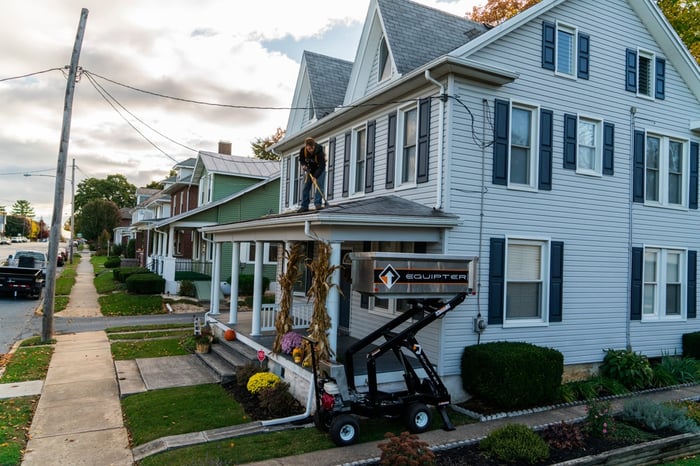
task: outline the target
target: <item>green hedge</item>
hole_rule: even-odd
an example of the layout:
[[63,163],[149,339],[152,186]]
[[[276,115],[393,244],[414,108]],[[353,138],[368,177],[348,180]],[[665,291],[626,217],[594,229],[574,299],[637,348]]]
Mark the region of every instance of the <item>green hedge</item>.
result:
[[211,276],[206,274],[190,271],[175,271],[175,281],[181,281],[185,280],[192,281],[211,281]]
[[151,273],[147,268],[134,266],[136,267],[124,267],[118,268],[113,270],[113,276],[115,280],[120,282],[125,283],[128,278],[132,275],[136,274]]
[[103,267],[108,268],[114,269],[119,267],[121,263],[121,260],[119,256],[111,256],[104,262]]
[[692,333],[687,333],[682,335],[682,353],[684,357],[691,357],[695,359],[700,359],[700,332],[694,332]]
[[150,272],[146,273],[131,274],[125,281],[127,289],[130,293],[141,294],[158,294],[163,293],[165,286],[165,279],[154,273]]
[[468,393],[495,404],[499,407],[508,410],[525,408],[554,402],[557,400],[563,372],[563,356],[559,351],[522,342],[494,342],[465,347],[461,363],[463,386]]
[[[254,275],[250,274],[240,274],[239,277],[239,295],[253,295],[254,287]],[[269,289],[270,280],[268,277],[263,276],[263,292]],[[231,277],[229,276],[226,283],[231,283]]]

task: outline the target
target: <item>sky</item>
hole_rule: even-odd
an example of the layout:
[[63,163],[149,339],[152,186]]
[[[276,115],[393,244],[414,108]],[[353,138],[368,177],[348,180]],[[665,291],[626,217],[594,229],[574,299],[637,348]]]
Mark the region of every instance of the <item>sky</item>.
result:
[[[285,129],[303,50],[353,61],[370,0],[258,0],[251,2],[224,0],[59,0],[3,0],[0,21],[0,204],[10,211],[16,200],[27,200],[35,210],[35,219],[51,222],[66,90],[66,77],[82,9],[89,10],[79,62],[84,72],[78,76],[73,100],[62,220],[69,218],[71,183],[77,187],[82,180],[122,173],[136,187],[164,179],[177,162],[196,156],[198,150],[217,152],[219,141],[231,142],[233,155],[250,156],[253,141],[273,135],[277,128]],[[415,0],[420,3],[462,16],[486,0]],[[72,163],[76,165],[75,180],[70,176]],[[186,100],[220,105],[197,104]]]

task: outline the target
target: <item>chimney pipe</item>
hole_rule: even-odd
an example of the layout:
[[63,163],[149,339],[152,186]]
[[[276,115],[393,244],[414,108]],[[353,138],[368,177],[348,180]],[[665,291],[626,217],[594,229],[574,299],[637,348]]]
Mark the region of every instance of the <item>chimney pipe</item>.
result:
[[218,146],[218,152],[219,154],[232,155],[232,143],[228,141],[219,141]]

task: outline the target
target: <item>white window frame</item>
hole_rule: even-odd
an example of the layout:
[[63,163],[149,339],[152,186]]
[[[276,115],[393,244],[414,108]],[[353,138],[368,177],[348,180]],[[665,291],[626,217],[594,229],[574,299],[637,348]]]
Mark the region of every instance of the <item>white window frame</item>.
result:
[[[555,75],[576,79],[577,75],[578,57],[578,31],[576,27],[557,22],[556,24],[555,37]],[[570,72],[562,71],[560,67],[560,53],[564,47],[560,42],[560,33],[563,33],[571,35],[571,43],[570,47],[567,47],[571,55],[571,68]]]
[[[646,50],[639,49],[637,50],[636,79],[636,93],[638,97],[645,98],[653,100],[655,98],[656,76],[656,72],[655,68],[656,64],[656,57],[654,53]],[[642,60],[648,60],[648,67],[644,67],[648,72],[648,86],[647,92],[642,92],[641,86],[642,72]]]
[[[577,173],[589,175],[602,176],[603,154],[603,122],[601,119],[579,115],[577,119],[577,136],[576,159],[577,167],[576,169]],[[580,132],[582,123],[594,125],[594,135],[595,139],[593,147],[594,167],[586,167],[581,165],[583,158],[581,155],[581,150],[583,145]]]
[[199,205],[204,205],[212,201],[213,181],[213,174],[208,172],[205,176],[201,177],[200,182],[200,188],[199,195],[200,201]]
[[[246,241],[240,243],[240,262],[244,264],[255,264],[255,242]],[[263,264],[266,265],[277,264],[277,257],[271,260],[270,255],[270,250],[271,250],[269,242],[264,242],[263,245]],[[279,248],[279,243],[275,243]]]
[[[528,327],[548,325],[549,319],[549,288],[551,245],[551,241],[547,239],[515,236],[508,237],[506,239],[505,264],[504,291],[503,314],[503,327]],[[536,317],[524,317],[518,318],[508,317],[508,304],[510,283],[520,282],[522,283],[528,281],[524,279],[516,280],[514,276],[514,270],[510,269],[509,259],[511,248],[519,246],[535,246],[539,248],[539,257],[540,265],[539,276],[530,281],[540,283],[539,310],[539,315]]]
[[[509,120],[508,163],[508,188],[536,191],[538,184],[539,144],[539,106],[527,104],[522,102],[511,102]],[[528,179],[528,183],[522,183],[513,181],[513,172],[514,168],[513,157],[513,149],[514,145],[513,140],[514,121],[513,116],[514,110],[521,110],[530,112],[530,129],[529,162],[527,175]]]
[[[414,104],[410,106],[404,107],[399,109],[399,115],[396,136],[395,177],[395,185],[398,187],[412,187],[416,185],[417,175],[418,144],[419,112],[418,106]],[[415,140],[413,146],[407,145],[405,139],[407,116],[411,112],[415,112]],[[413,155],[414,169],[407,177],[404,173],[404,167],[406,164],[406,155],[405,151],[406,147],[414,147]]]
[[[643,265],[642,322],[671,321],[684,321],[687,317],[687,250],[683,248],[671,248],[652,246],[644,246]],[[668,259],[671,254],[679,256],[678,267],[678,274],[681,282],[672,282],[680,286],[680,312],[676,314],[668,314],[666,304],[669,284]],[[647,259],[648,255],[656,258],[651,271],[650,263]]]
[[[355,127],[352,132],[350,178],[350,191],[352,195],[364,193],[366,161],[367,144],[367,129],[366,125]],[[362,143],[358,145],[358,137],[363,133]]]
[[[672,208],[687,209],[688,205],[689,175],[689,140],[657,133],[648,132],[645,134],[644,173],[644,188],[645,204],[650,205]],[[680,203],[671,203],[669,193],[671,174],[669,165],[671,142],[681,144],[681,154],[683,158],[681,165],[681,184]],[[650,137],[659,140],[658,175],[658,180],[657,184],[658,194],[658,199],[649,199],[649,191],[651,184],[649,181],[649,176],[652,169],[649,168],[647,155],[650,146],[649,141]]]

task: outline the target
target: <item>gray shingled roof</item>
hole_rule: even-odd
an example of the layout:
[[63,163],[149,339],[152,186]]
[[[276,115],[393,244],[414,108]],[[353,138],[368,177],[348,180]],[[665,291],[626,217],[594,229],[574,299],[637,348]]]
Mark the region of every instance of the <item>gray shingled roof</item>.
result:
[[379,10],[384,24],[386,37],[399,74],[405,74],[438,57],[444,55],[468,42],[482,33],[487,32],[487,27],[477,22],[405,0],[378,0]]
[[352,62],[307,51],[305,51],[304,56],[306,63],[310,85],[310,90],[316,115],[319,119],[328,114],[333,112],[335,107],[343,103],[353,64]]
[[280,161],[270,161],[240,156],[229,155],[200,151],[199,155],[203,165],[209,172],[265,179],[279,174],[280,170]]
[[174,167],[190,167],[190,168],[194,167],[196,162],[196,158],[192,157],[189,158],[175,164]]

